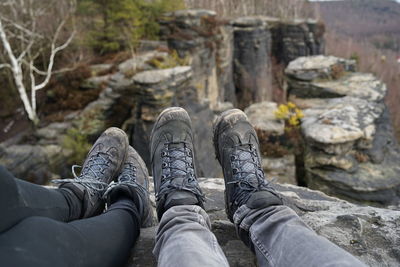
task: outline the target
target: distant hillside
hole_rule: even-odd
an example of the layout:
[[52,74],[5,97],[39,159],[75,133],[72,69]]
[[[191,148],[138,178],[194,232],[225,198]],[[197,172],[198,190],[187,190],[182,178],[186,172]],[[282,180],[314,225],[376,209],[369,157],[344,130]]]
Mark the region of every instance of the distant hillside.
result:
[[373,43],[376,47],[400,52],[400,4],[389,0],[351,0],[347,1],[331,1],[315,3],[319,11],[322,18],[330,29],[342,34],[350,36],[354,39],[363,40],[367,40]]

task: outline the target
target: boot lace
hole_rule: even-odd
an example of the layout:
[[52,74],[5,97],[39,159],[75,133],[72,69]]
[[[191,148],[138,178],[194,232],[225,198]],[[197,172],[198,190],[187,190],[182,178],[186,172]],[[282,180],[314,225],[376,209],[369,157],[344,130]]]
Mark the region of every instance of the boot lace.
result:
[[234,180],[227,183],[236,185],[233,196],[234,203],[238,206],[240,206],[247,202],[247,201],[254,192],[261,191],[269,191],[275,194],[273,189],[270,184],[265,178],[263,170],[261,166],[257,151],[253,144],[242,144],[236,146],[234,150],[230,156],[231,166]]
[[112,189],[116,187],[116,186],[125,185],[132,187],[133,187],[139,191],[141,191],[143,195],[148,194],[149,194],[149,192],[147,188],[137,182],[137,167],[133,164],[129,162],[125,162],[124,166],[119,176],[118,177],[118,182],[112,182],[108,187],[103,196],[104,199],[107,199],[108,194],[112,191]]
[[[156,197],[157,201],[173,190],[181,190],[188,191],[196,195],[199,200],[204,201],[205,198],[198,184],[195,174],[193,159],[193,153],[186,142],[167,142],[161,152],[162,162],[162,172],[160,189]],[[176,178],[183,178],[181,182],[177,182]]]
[[89,157],[87,162],[78,177],[74,169],[83,167],[79,165],[73,165],[72,168],[73,179],[65,179],[53,180],[52,182],[56,184],[74,183],[83,185],[87,190],[90,195],[101,195],[107,187],[109,185],[101,180],[104,175],[104,173],[109,167],[111,162],[109,154],[102,152],[97,152]]

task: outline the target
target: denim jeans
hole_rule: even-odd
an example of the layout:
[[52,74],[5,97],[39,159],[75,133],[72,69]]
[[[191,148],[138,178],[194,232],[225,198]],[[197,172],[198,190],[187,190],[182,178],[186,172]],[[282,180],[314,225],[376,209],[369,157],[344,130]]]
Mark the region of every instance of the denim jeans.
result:
[[[234,221],[239,236],[248,247],[255,252],[259,266],[295,266],[299,267],[324,266],[366,266],[350,254],[314,232],[298,217],[296,213],[286,206],[272,206],[260,209],[251,209],[244,205],[235,212]],[[157,259],[159,266],[228,266],[228,263],[214,235],[210,230],[210,219],[204,210],[197,206],[186,205],[174,207],[166,211],[161,220],[156,237],[156,244],[153,252]]]

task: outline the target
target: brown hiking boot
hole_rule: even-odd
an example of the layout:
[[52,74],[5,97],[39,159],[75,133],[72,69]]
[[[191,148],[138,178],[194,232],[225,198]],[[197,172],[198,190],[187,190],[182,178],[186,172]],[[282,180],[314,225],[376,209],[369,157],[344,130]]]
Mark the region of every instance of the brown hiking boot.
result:
[[225,183],[225,197],[226,211],[229,219],[233,222],[233,215],[240,206],[245,204],[250,208],[261,208],[273,205],[282,205],[282,200],[277,192],[271,187],[270,182],[266,180],[261,165],[259,142],[255,131],[244,112],[238,109],[232,109],[222,113],[215,123],[214,128],[214,145],[217,158],[221,165],[223,170]]
[[193,137],[190,118],[187,112],[183,108],[177,107],[166,108],[159,116],[152,130],[150,141],[151,162],[154,180],[154,186],[156,195],[158,220],[160,220],[164,212],[171,207],[179,205],[198,205],[203,207],[204,197],[197,180],[194,156]]
[[85,161],[82,167],[82,170],[79,176],[75,174],[73,165],[73,173],[76,179],[67,179],[52,181],[61,184],[59,188],[68,189],[74,193],[82,202],[81,218],[85,218],[100,214],[104,208],[104,202],[102,197],[109,184],[120,172],[126,157],[128,142],[128,138],[124,131],[118,128],[113,127],[106,130],[97,140],[89,152]]
[[104,196],[107,204],[109,206],[116,201],[122,196],[132,199],[136,206],[139,213],[142,228],[143,227],[148,227],[153,225],[153,214],[149,192],[149,176],[147,168],[143,160],[133,147],[129,146],[127,156],[121,171],[118,177],[118,181],[110,184]]

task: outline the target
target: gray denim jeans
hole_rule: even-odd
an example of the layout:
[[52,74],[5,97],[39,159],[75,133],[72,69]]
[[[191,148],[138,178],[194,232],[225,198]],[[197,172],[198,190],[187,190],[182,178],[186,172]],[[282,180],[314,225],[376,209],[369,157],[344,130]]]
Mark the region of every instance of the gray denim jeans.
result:
[[[366,266],[356,258],[350,254],[314,232],[298,217],[296,213],[286,206],[273,206],[261,209],[251,209],[244,205],[235,212],[234,221],[239,236],[247,246],[255,252],[259,266],[295,266],[299,267],[346,266]],[[211,226],[209,217],[203,209],[197,206],[189,205],[176,206],[166,211],[161,220],[156,237],[156,244],[153,252],[157,259],[159,266],[229,266],[225,256],[214,235],[210,230]]]

